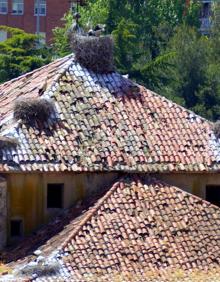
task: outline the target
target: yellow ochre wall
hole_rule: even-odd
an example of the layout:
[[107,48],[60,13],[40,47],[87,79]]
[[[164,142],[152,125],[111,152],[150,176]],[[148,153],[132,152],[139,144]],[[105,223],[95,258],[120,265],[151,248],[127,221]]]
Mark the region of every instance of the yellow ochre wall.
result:
[[220,173],[199,173],[195,174],[191,173],[192,174],[182,173],[167,173],[169,174],[163,173],[165,174],[155,174],[154,176],[159,179],[167,183],[178,187],[179,188],[183,189],[185,191],[195,195],[204,199],[206,198],[206,186],[209,185],[220,185]]
[[102,188],[105,188],[112,184],[118,176],[116,173],[82,173],[78,174],[74,173],[49,173],[45,174],[41,173],[33,173],[23,174],[20,173],[16,174],[10,174],[6,175],[8,190],[8,234],[10,234],[10,219],[23,219],[24,235],[26,235],[37,229],[43,224],[47,223],[49,219],[56,215],[61,210],[51,209],[48,210],[46,206],[47,196],[47,184],[62,183],[64,184],[64,193],[63,197],[64,201],[63,205],[65,209],[74,205],[78,201],[82,199],[86,196],[94,193]]
[[[47,184],[52,183],[64,183],[64,208],[68,208],[74,205],[78,201],[87,196],[94,193],[99,190],[110,186],[118,178],[119,174],[115,173],[43,173],[29,173],[25,174],[21,173],[5,175],[8,187],[8,204],[8,234],[10,234],[10,219],[22,219],[24,224],[24,235],[27,235],[49,221],[53,217],[61,210],[50,209],[48,210],[46,206],[47,196]],[[205,199],[206,185],[220,185],[220,173],[189,174],[181,173],[171,173],[167,174],[158,174],[152,175],[165,182],[183,189],[184,190]]]

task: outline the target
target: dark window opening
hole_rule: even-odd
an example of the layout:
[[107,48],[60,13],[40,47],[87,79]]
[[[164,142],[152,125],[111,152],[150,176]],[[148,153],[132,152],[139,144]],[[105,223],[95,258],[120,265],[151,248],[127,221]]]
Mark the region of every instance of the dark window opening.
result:
[[63,189],[64,185],[62,184],[48,184],[47,189],[47,208],[63,208]]
[[215,205],[220,207],[220,184],[219,186],[215,185],[208,185],[210,186],[206,186],[206,200],[211,203]]
[[10,231],[11,229],[11,237],[17,237],[22,236],[22,220],[11,220]]

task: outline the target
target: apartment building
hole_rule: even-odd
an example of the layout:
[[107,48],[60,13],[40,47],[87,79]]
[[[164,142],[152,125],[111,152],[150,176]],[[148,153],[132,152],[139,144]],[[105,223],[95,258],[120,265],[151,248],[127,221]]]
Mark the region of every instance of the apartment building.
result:
[[[66,12],[70,9],[72,1],[68,0],[0,0],[0,25],[4,25],[23,29],[27,32],[32,33],[37,33],[38,30],[47,43],[52,43],[52,30],[57,26],[62,25],[61,19]],[[4,41],[7,37],[7,35],[4,31],[0,31],[0,41]],[[39,10],[39,18],[38,15],[38,8]]]

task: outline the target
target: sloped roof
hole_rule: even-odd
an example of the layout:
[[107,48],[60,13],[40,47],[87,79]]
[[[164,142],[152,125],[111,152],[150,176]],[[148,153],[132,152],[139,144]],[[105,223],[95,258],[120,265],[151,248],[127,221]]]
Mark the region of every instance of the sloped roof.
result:
[[[165,277],[166,271],[174,270],[211,269],[219,266],[220,262],[220,209],[197,197],[155,179],[133,175],[122,178],[109,189],[105,195],[97,201],[95,205],[80,217],[72,220],[63,230],[60,234],[41,247],[42,255],[58,259],[62,266],[58,274],[59,279],[75,281],[85,281],[89,277],[100,277],[100,282],[102,276],[106,278],[112,275],[123,274],[124,281],[152,281],[147,279],[149,275]],[[53,281],[45,277],[36,281]],[[138,280],[129,280],[133,276]]]
[[[105,74],[95,74],[77,64],[72,56],[68,56],[40,69],[0,86],[0,115],[1,135],[12,136],[18,138],[20,146],[16,149],[1,150],[0,157],[0,171],[18,170],[23,171],[127,171],[138,172],[179,171],[217,171],[220,166],[220,145],[212,131],[212,124],[206,120],[141,86],[135,87],[131,81],[117,73]],[[24,97],[42,97],[55,101],[57,116],[47,122],[31,127],[13,120],[12,110],[14,101],[19,98]],[[43,87],[47,90],[42,93]]]

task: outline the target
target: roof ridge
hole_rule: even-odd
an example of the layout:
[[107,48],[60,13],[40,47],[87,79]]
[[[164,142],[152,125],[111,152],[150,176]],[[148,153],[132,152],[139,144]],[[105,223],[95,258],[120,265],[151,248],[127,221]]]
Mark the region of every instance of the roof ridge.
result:
[[[85,216],[79,224],[61,245],[58,249],[58,251],[59,251],[66,248],[70,241],[71,240],[75,237],[76,237],[79,232],[86,223],[90,220],[103,204],[116,190],[118,188],[124,188],[125,186],[125,180],[128,179],[138,181],[142,179],[148,180],[148,181],[147,185],[154,184],[161,184],[175,189],[176,191],[188,196],[189,197],[193,198],[195,200],[200,201],[208,205],[217,211],[220,211],[219,207],[209,202],[204,199],[199,197],[184,190],[174,185],[168,183],[155,177],[138,174],[134,174],[132,179],[131,176],[133,176],[128,174],[125,176],[123,176],[119,178],[117,182],[115,182],[108,192],[95,203],[94,206],[87,211],[88,214],[86,215]],[[77,218],[73,219],[76,220]]]
[[10,83],[15,82],[27,76],[27,77],[30,76],[36,72],[37,72],[43,69],[48,67],[48,65],[51,65],[63,60],[65,60],[72,57],[74,55],[72,54],[66,56],[65,57],[59,58],[53,61],[48,64],[44,65],[39,68],[33,70],[29,72],[23,74],[15,78],[9,80],[2,83],[0,83],[0,88],[5,86],[6,85]]
[[82,228],[91,218],[98,210],[102,205],[115,191],[121,184],[124,186],[122,182],[120,181],[122,180],[126,177],[123,176],[119,178],[118,181],[113,184],[114,185],[110,187],[109,191],[94,204],[92,208],[91,208],[86,212],[88,213],[76,228],[66,239],[61,245],[58,249],[59,250],[66,248],[69,243],[70,240],[77,235],[77,234]]

